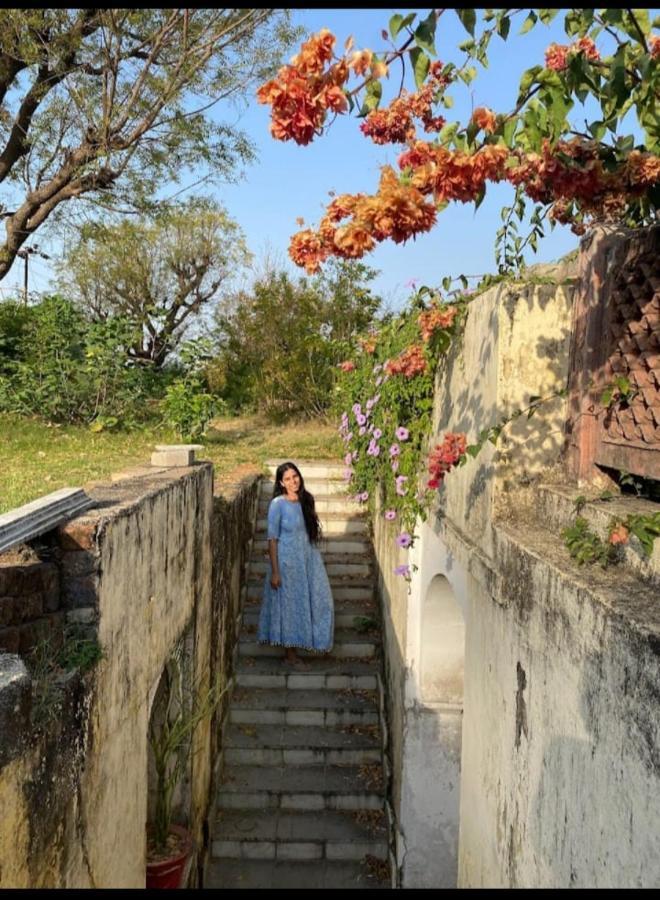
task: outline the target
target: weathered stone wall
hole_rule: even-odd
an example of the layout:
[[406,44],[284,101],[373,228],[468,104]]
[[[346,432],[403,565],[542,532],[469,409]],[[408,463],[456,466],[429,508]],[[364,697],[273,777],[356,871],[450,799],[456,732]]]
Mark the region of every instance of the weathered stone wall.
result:
[[[563,468],[565,400],[556,398],[532,417],[519,416],[498,442],[446,478],[434,515],[416,529],[419,536],[408,561],[417,566],[409,586],[389,574],[401,560],[393,546],[394,530],[378,519],[375,543],[381,569],[389,661],[393,732],[400,873],[403,887],[595,887],[654,886],[660,879],[655,843],[660,811],[660,711],[658,707],[660,612],[657,601],[660,548],[644,563],[638,546],[628,548],[618,569],[579,568],[571,559],[558,533],[574,518],[574,498],[581,493]],[[464,337],[438,375],[434,423],[438,442],[446,432],[466,432],[470,440],[536,395],[547,396],[566,385],[571,335],[572,283],[501,285],[479,296],[471,306]],[[623,496],[608,510],[590,502],[582,514],[604,535],[610,515],[656,511],[655,504]],[[434,700],[425,692],[424,665],[432,651],[434,628],[438,653]],[[458,701],[455,686],[464,671],[464,694]],[[433,610],[433,584],[445,585]],[[568,273],[546,272],[560,283]]]
[[[57,713],[41,733],[29,730],[30,684],[18,656],[0,656],[0,723],[4,716],[3,697],[22,713],[25,728],[12,734],[9,751],[0,756],[0,887],[144,887],[146,849],[148,728],[151,706],[163,669],[175,645],[187,634],[192,645],[193,674],[201,689],[209,683],[219,644],[218,631],[236,607],[236,577],[214,579],[223,592],[213,597],[213,540],[225,546],[215,553],[216,563],[228,574],[239,564],[228,553],[241,557],[254,522],[254,486],[238,492],[233,502],[213,498],[211,465],[199,464],[187,469],[143,469],[137,477],[92,489],[95,506],[49,538],[63,574],[61,606],[72,621],[82,622],[97,636],[105,657],[85,676],[72,672],[53,699]],[[200,863],[204,854],[204,824],[211,798],[212,764],[217,721],[206,721],[196,729],[188,792],[190,800],[189,826],[196,841]],[[224,528],[236,529],[237,533],[224,537]]]
[[55,563],[40,560],[36,554],[31,554],[31,560],[22,560],[15,554],[0,554],[0,652],[15,654],[26,654],[38,643],[40,634],[62,635],[64,615],[61,609],[59,568]]

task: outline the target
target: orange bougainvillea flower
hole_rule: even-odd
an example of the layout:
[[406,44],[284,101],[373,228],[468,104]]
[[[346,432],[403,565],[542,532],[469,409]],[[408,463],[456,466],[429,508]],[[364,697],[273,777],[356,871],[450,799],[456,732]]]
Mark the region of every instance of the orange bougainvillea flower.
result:
[[496,128],[496,117],[492,110],[486,107],[477,107],[472,114],[472,122],[485,132],[490,133],[494,132]]
[[651,59],[656,59],[660,58],[660,36],[655,35],[650,36],[648,41]]
[[339,364],[340,369],[345,372],[350,372],[356,370],[356,364],[351,360],[346,360]]
[[354,71],[356,75],[361,76],[365,75],[370,68],[373,57],[372,50],[366,49],[364,50],[354,52],[348,64],[350,68]]
[[614,545],[619,544],[627,544],[629,537],[629,529],[622,523],[621,523],[611,531],[609,537],[609,542]]
[[397,375],[402,374],[407,378],[411,378],[423,373],[427,370],[427,361],[424,355],[423,348],[419,345],[411,345],[402,352],[399,356],[394,359],[387,361],[384,366],[385,371],[391,375]]
[[556,71],[562,71],[567,68],[568,46],[553,43],[545,50],[545,60],[546,68]]
[[436,330],[450,328],[458,312],[456,307],[445,306],[443,307],[435,307],[420,314],[418,320],[422,337],[425,342],[428,342]]

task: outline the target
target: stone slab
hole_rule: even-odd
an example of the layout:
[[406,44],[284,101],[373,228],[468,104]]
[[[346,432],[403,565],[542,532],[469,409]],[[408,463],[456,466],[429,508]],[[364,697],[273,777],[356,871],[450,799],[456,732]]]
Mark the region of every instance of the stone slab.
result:
[[8,512],[0,515],[0,553],[19,543],[28,541],[53,529],[91,507],[94,501],[80,488],[63,488]]

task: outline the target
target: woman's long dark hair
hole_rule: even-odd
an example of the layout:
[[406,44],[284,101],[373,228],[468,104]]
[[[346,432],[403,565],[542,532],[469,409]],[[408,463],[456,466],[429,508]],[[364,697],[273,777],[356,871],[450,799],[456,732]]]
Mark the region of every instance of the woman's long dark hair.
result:
[[320,522],[315,510],[315,503],[313,495],[305,488],[303,477],[296,465],[291,462],[286,462],[278,466],[276,471],[273,498],[285,494],[286,492],[281,483],[282,479],[287,471],[291,469],[297,474],[300,479],[300,486],[298,495],[302,510],[306,528],[310,542],[314,543],[318,543],[321,538],[321,527]]

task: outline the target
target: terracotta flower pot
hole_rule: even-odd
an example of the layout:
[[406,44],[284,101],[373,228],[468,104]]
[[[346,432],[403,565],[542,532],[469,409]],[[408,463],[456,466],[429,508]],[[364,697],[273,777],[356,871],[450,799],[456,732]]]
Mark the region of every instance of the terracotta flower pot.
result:
[[179,837],[179,844],[171,856],[166,858],[147,862],[146,873],[146,888],[165,889],[176,889],[180,887],[184,872],[193,847],[192,838],[188,831],[180,825],[170,825],[170,835],[174,834]]

